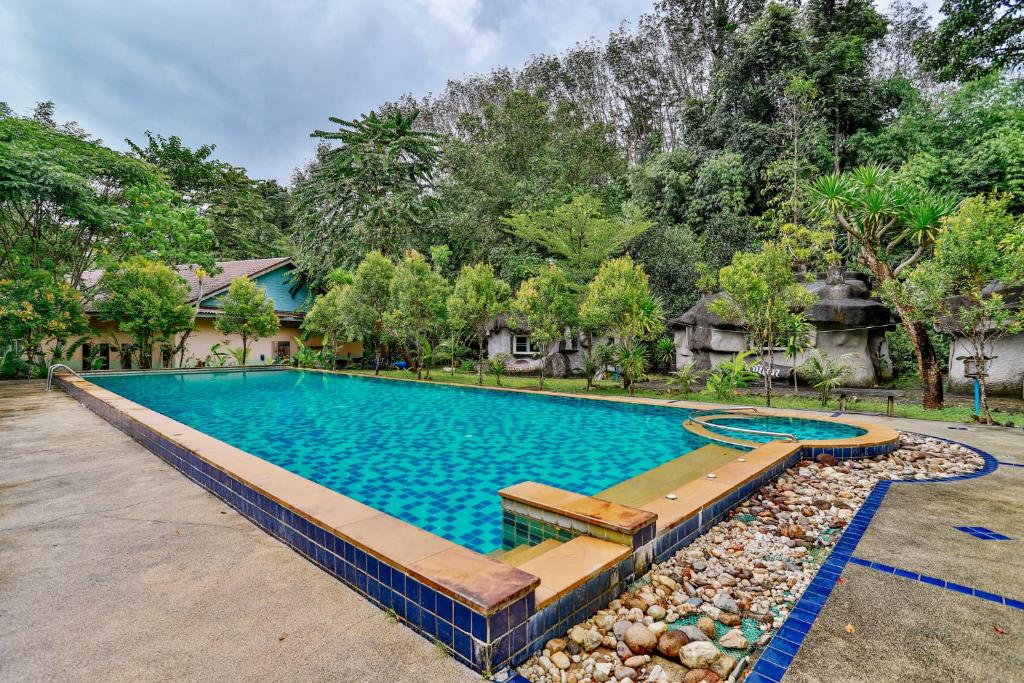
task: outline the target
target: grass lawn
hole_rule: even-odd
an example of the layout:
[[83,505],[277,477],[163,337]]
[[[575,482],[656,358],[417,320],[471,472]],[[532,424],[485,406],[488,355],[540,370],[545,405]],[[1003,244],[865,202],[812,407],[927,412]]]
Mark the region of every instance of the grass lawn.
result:
[[[949,406],[939,410],[926,410],[916,403],[896,401],[895,416],[907,418],[959,422],[973,422],[973,409],[967,406]],[[588,390],[584,378],[546,378],[543,390],[585,395],[628,396],[627,392],[611,380],[599,381],[594,389]],[[697,392],[685,395],[678,392],[639,390],[635,395],[651,398],[688,400],[711,403],[764,406],[764,399],[761,395],[747,394],[725,399],[716,398],[711,392]],[[824,408],[819,400],[801,396],[787,395],[785,388],[782,394],[775,393],[771,407],[825,411],[838,411],[838,400],[832,400]],[[439,383],[477,384],[477,374],[457,371],[453,374],[435,368],[431,373],[431,381]],[[862,399],[854,403],[848,402],[847,413],[886,414],[886,399]],[[539,390],[537,376],[504,375],[501,379],[501,386]],[[1018,424],[1024,423],[1024,413],[992,410],[993,418],[1001,424],[1011,422]],[[381,376],[389,376],[415,379],[415,373],[402,370],[381,371]],[[484,374],[484,385],[496,386],[494,375]],[[345,370],[354,374],[373,375],[373,370]]]

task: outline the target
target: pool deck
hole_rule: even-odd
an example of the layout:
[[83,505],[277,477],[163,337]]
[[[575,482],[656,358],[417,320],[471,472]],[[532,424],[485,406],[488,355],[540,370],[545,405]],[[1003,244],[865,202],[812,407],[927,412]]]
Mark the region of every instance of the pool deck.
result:
[[406,627],[389,621],[383,612],[261,530],[62,391],[44,392],[41,381],[0,382],[0,613],[0,681],[161,680],[280,680],[479,682],[479,676]]
[[[437,652],[428,641],[388,619],[378,609],[262,531],[61,391],[44,393],[40,382],[0,382],[0,619],[0,680],[124,680],[166,678],[200,680],[248,678],[359,681],[475,681],[480,676]],[[1024,666],[1024,611],[850,563],[783,678],[785,682],[856,681],[1014,680]],[[1019,570],[1024,542],[1024,466],[1024,433],[1019,429],[991,428],[871,416],[876,424],[954,439],[982,448],[1006,464],[987,476],[957,482],[892,486],[853,556],[1024,600],[1024,576]],[[954,526],[984,526],[1012,537],[1010,541],[981,541],[956,530]]]

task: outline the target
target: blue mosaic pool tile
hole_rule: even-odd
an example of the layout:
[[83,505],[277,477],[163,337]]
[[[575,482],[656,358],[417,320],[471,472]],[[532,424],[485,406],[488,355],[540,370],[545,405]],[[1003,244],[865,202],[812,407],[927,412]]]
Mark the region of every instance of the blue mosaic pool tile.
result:
[[1011,538],[1002,534],[983,527],[979,527],[957,526],[955,529],[981,540],[990,541],[1000,541],[1011,540]]

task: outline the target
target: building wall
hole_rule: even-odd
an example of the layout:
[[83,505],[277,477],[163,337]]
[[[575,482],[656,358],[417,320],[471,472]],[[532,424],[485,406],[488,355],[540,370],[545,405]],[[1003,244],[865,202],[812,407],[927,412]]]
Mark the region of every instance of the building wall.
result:
[[[511,359],[506,364],[510,371],[527,373],[538,372],[540,368],[541,358],[534,355],[517,355],[513,353],[513,339],[515,335],[512,330],[506,327],[502,327],[488,335],[487,343],[487,354],[490,358],[502,353],[509,354]],[[585,350],[582,339],[577,339],[577,350],[567,351],[554,355],[561,345],[558,341],[549,345],[546,360],[547,365],[545,373],[551,376],[563,377],[570,375],[573,371],[582,370],[585,362]],[[599,339],[594,343],[601,343]]]
[[[206,365],[213,346],[220,343],[222,347],[240,347],[241,341],[237,334],[227,337],[215,329],[211,318],[199,318],[187,342],[184,367],[197,367],[201,361]],[[282,326],[271,336],[257,340],[250,345],[248,364],[260,364],[274,359],[277,342],[289,342],[291,355],[298,350],[298,342],[301,338],[301,329],[294,325]],[[94,344],[107,343],[112,347],[131,343],[130,336],[118,331],[113,323],[96,320],[92,323],[99,334],[89,342]],[[338,358],[354,359],[362,357],[362,343],[354,342],[338,348]],[[69,365],[76,370],[83,370],[83,349],[77,349]],[[122,369],[119,353],[111,347],[110,354],[110,369]],[[151,360],[152,368],[162,367],[160,347],[155,344]],[[304,342],[308,347],[321,348],[322,340],[318,337],[313,337]],[[177,368],[177,356],[172,361]]]
[[[292,284],[287,275],[292,269],[282,267],[255,278],[255,282],[266,290],[267,296],[274,301],[275,310],[290,312],[300,310],[309,295],[307,288],[303,287],[299,289],[294,297],[290,293]],[[217,297],[209,297],[203,300],[202,306],[206,308],[219,308],[219,296]]]
[[[994,395],[1011,396],[1021,398],[1024,392],[1024,333],[1002,338],[994,342],[992,350],[993,359],[990,363],[986,380],[987,391]],[[949,361],[949,387],[953,392],[966,393],[973,391],[973,379],[964,376],[964,361],[955,359],[959,356],[968,356],[972,354],[970,347],[962,338],[957,338],[951,346]]]

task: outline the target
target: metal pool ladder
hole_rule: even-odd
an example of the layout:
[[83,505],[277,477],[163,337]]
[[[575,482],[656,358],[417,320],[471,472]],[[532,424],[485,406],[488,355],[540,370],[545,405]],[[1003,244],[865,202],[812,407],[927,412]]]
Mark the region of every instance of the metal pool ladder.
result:
[[54,364],[49,367],[47,376],[46,391],[50,391],[52,387],[52,382],[55,371],[61,368],[66,369],[66,370],[80,379],[83,379],[79,373],[65,364]]
[[795,435],[787,433],[743,428],[731,426],[719,423],[705,421],[699,418],[724,413],[728,413],[746,411],[751,412],[755,415],[759,414],[756,408],[724,408],[722,409],[713,409],[697,410],[688,417],[689,420],[704,427],[710,431],[712,427],[724,430],[748,434],[760,434],[782,439],[788,442],[795,442],[798,440]]

